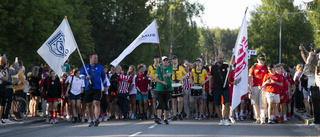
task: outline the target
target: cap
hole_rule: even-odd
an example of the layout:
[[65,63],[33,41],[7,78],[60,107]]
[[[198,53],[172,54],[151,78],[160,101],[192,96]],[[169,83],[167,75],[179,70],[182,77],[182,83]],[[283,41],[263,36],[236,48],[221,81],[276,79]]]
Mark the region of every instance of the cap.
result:
[[153,58],[159,58],[159,56],[158,55],[154,55]]
[[167,56],[162,56],[162,60],[168,59]]
[[263,54],[259,54],[257,57],[257,59],[264,61],[265,61],[265,56]]
[[171,59],[176,58],[178,58],[177,55],[172,55]]
[[197,58],[196,61],[198,61],[202,62],[202,59],[201,58]]

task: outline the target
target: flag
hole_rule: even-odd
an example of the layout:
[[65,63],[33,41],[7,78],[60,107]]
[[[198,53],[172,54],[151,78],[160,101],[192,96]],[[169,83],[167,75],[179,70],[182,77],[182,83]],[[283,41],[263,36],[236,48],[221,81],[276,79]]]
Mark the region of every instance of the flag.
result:
[[236,80],[241,78],[240,82],[236,85],[234,85],[233,92],[231,109],[232,111],[239,105],[241,100],[241,96],[246,94],[248,90],[248,42],[247,29],[246,12],[245,14],[242,23],[237,39],[235,47],[235,51],[234,53],[236,65],[234,78],[235,82]]
[[159,43],[159,38],[157,28],[156,20],[154,20],[139,36],[125,49],[115,60],[111,62],[111,65],[116,66],[128,55],[137,47],[142,43]]
[[59,26],[54,32],[44,43],[38,50],[37,52],[46,62],[58,76],[61,76],[64,69],[64,66],[63,66],[65,62],[68,58],[75,50],[77,48],[77,44],[75,40],[72,32],[67,19],[68,18],[64,18],[62,22]]

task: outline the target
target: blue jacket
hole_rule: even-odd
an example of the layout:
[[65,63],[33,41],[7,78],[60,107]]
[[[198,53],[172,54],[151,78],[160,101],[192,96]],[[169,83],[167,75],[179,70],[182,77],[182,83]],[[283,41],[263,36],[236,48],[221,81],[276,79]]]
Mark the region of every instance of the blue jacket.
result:
[[[91,66],[88,64],[85,65],[85,66],[91,78],[91,81],[93,85],[92,87],[89,86],[89,82],[90,81],[86,80],[87,75],[83,66],[80,72],[80,77],[84,79],[85,79],[85,89],[86,91],[90,89],[97,89],[101,90],[102,89],[101,85],[101,81],[103,83],[104,87],[105,87],[109,86],[107,84],[106,75],[104,70],[102,66],[97,64],[95,66]],[[89,65],[92,68],[90,69],[89,70]],[[93,77],[93,73],[94,75],[94,80]]]

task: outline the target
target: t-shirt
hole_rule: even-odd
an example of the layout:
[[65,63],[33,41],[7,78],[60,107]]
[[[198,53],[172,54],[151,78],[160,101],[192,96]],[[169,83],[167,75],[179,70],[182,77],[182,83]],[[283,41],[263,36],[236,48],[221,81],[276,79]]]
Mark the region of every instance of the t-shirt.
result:
[[155,72],[157,68],[154,63],[152,66],[151,64],[148,68],[148,73],[147,74],[152,76],[151,82],[152,81],[156,80],[155,79]]
[[[271,93],[276,94],[280,94],[280,87],[274,83],[267,83],[265,86],[265,91]],[[281,75],[276,73],[275,74],[267,73],[263,79],[263,82],[267,81],[268,79],[269,78],[279,83],[283,83],[283,79]]]
[[[161,78],[160,72],[161,70],[162,75],[167,75],[169,73],[173,74],[171,73],[173,73],[173,69],[171,65],[168,65],[164,70],[162,66],[162,64],[159,68],[158,66],[155,72],[155,74],[159,75],[158,76],[158,78],[160,81],[165,81],[167,85],[167,88],[169,89],[165,90],[165,89],[164,85],[159,83],[156,85],[156,91],[169,91],[173,91],[173,89],[171,85],[172,83],[172,77],[166,78],[164,78],[164,80]],[[160,71],[159,69],[160,67]]]
[[224,84],[227,74],[228,64],[222,64],[220,68],[218,65],[213,65],[211,69],[211,74],[214,80],[213,87],[214,85],[214,90],[218,91],[222,91],[226,89],[229,89],[229,84],[226,83],[225,88],[223,88]]
[[73,81],[71,76],[70,82],[69,80],[68,82],[70,83],[71,87],[70,92],[75,95],[79,95],[81,93],[82,89],[83,88],[85,87],[84,80],[76,77],[77,76],[73,76]]
[[191,72],[189,72],[185,75],[188,75],[185,77],[187,78],[183,80],[183,84],[184,90],[190,90],[193,82],[190,76],[191,76]]
[[[251,67],[249,72],[249,76],[254,76],[253,80],[252,81],[252,86],[260,86],[262,85],[264,76],[268,73],[267,72],[265,65],[261,66],[260,67],[257,63],[255,64]],[[253,70],[254,66],[256,66],[255,70]]]
[[142,92],[147,92],[149,88],[149,83],[150,83],[148,79],[149,78],[144,75],[140,75],[140,73],[135,79],[136,86],[137,90],[137,92],[141,93]]
[[135,81],[135,79],[137,76],[138,75],[134,75],[132,82],[133,87],[129,93],[129,95],[136,94],[137,92]]
[[177,66],[179,67],[173,67],[173,71],[172,76],[173,83],[179,83],[180,80],[182,83],[182,78],[181,77],[185,75],[186,75],[186,73],[183,67],[179,65]]
[[[206,70],[202,68],[203,69],[198,70],[194,68],[195,69],[192,69],[190,78],[191,77],[193,80],[193,84],[200,84],[205,81],[205,77],[209,77],[207,72]],[[205,85],[203,85],[203,89],[205,89]]]
[[120,74],[117,79],[117,82],[119,85],[118,93],[128,93],[129,87],[132,83],[132,76],[130,75],[126,75]]

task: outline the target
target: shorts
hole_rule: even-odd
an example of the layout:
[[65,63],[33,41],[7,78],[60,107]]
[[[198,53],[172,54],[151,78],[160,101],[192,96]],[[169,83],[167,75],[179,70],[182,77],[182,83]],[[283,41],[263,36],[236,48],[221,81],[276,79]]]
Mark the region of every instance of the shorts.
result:
[[152,98],[156,98],[156,92],[155,94],[156,91],[151,89],[150,91],[151,97]]
[[157,110],[160,109],[169,110],[169,100],[171,96],[172,92],[170,91],[155,91],[156,97],[156,106]]
[[[0,91],[0,104],[1,106],[5,106],[6,102],[6,96],[7,98],[6,91]],[[0,88],[0,90],[1,90],[1,89]]]
[[148,95],[142,95],[141,93],[137,92],[136,96],[136,100],[143,100],[141,99],[146,100],[148,99]]
[[47,97],[47,103],[52,103],[59,102],[59,98],[55,98]]
[[207,101],[209,102],[213,102],[214,100],[213,95],[210,95],[208,92],[207,94]]
[[88,103],[93,102],[93,100],[100,101],[102,96],[102,93],[100,89],[92,89],[85,91],[85,102]]
[[201,99],[207,99],[205,90],[202,90],[202,92],[201,96],[193,96],[196,100]]
[[303,95],[304,99],[309,98],[307,97],[311,98],[310,93],[310,89],[309,87],[306,91],[303,87]]
[[226,103],[230,103],[230,94],[229,89],[225,89],[224,91],[220,91],[214,90],[213,93],[214,103],[216,106],[220,106],[221,104],[221,96],[223,96],[223,101],[224,105]]
[[271,92],[266,92],[267,103],[280,103],[280,95],[279,94],[269,93]]
[[[288,99],[286,98],[288,98],[286,93],[283,93],[278,96],[280,96],[280,103],[282,104],[283,103],[287,103]],[[282,95],[283,97],[283,99],[281,99]]]
[[128,96],[131,98],[136,98],[136,94],[132,94]]
[[81,93],[77,95],[74,95],[72,92],[70,95],[70,100],[81,100],[82,96],[82,94]]

